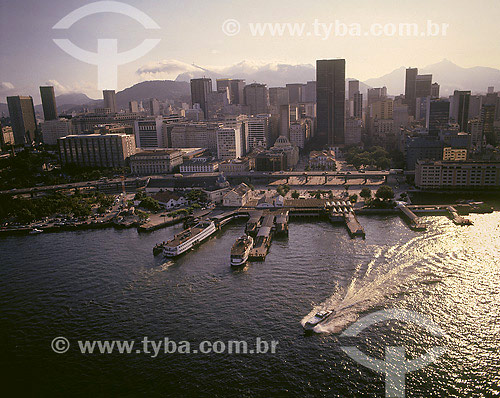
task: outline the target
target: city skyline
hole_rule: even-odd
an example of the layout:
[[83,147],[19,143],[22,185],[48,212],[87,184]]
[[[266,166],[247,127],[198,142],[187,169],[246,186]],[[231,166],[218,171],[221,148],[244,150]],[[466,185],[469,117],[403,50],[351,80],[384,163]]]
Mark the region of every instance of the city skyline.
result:
[[[492,2],[460,3],[447,1],[433,6],[434,21],[450,24],[446,37],[334,37],[326,40],[316,37],[253,37],[245,26],[250,22],[301,22],[309,24],[318,18],[327,22],[338,20],[347,23],[367,24],[375,21],[383,23],[415,22],[423,25],[428,18],[424,1],[417,10],[410,10],[393,2],[387,2],[367,11],[372,2],[360,1],[356,9],[339,2],[319,2],[302,10],[299,16],[291,7],[269,10],[266,2],[253,2],[250,13],[241,3],[229,7],[221,2],[213,2],[209,9],[194,3],[183,3],[182,9],[175,1],[161,7],[149,0],[124,3],[133,5],[154,18],[162,28],[152,36],[162,39],[157,47],[144,57],[119,67],[118,90],[144,80],[171,79],[200,70],[194,64],[208,70],[218,71],[230,77],[237,77],[239,71],[258,71],[276,68],[276,64],[293,65],[313,65],[316,59],[343,58],[349,60],[345,76],[364,81],[390,72],[401,65],[423,67],[447,58],[464,67],[482,66],[496,68],[500,65],[500,58],[497,51],[491,51],[482,38],[494,35],[495,9]],[[51,28],[64,16],[85,3],[80,0],[56,2],[53,7],[47,8],[32,0],[24,0],[24,8],[2,6],[0,30],[9,39],[1,42],[1,53],[8,55],[0,60],[1,80],[0,101],[14,91],[33,96],[38,104],[38,95],[35,91],[39,85],[54,85],[57,93],[82,92],[97,99],[96,67],[72,58],[53,43],[53,38],[68,38],[88,51],[94,51],[98,37],[117,37],[120,51],[131,49],[144,38],[151,36],[141,25],[122,15],[105,14],[88,16],[67,31],[55,31]],[[243,28],[239,35],[230,38],[222,32],[221,23],[230,18],[237,19]],[[479,12],[483,15],[481,22],[470,21],[469,30],[460,29],[464,19]],[[28,51],[37,61],[37,70],[32,70],[25,58]],[[12,24],[22,16],[25,24]],[[203,32],[197,26],[203,26]]]

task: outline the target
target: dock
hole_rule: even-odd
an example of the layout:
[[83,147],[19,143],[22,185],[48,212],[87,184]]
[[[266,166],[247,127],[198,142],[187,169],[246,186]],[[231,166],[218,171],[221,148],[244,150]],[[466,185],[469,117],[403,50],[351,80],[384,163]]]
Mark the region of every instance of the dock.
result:
[[271,214],[265,216],[254,240],[254,245],[249,254],[249,260],[264,261],[266,257],[272,240],[274,229],[274,222],[275,216]]
[[284,236],[288,235],[288,231],[289,211],[287,210],[280,212],[276,215],[276,221],[275,232],[276,236]]
[[466,218],[459,215],[456,209],[452,206],[448,206],[447,209],[449,211],[449,215],[455,225],[467,226],[468,225],[473,225],[472,221],[471,220]]
[[249,219],[246,225],[245,232],[246,234],[251,236],[254,237],[257,235],[258,230],[261,225],[261,220],[263,216],[263,211],[261,210],[256,210],[254,211],[249,211]]
[[427,227],[425,223],[421,222],[416,214],[412,211],[405,205],[399,205],[398,208],[408,222],[410,227],[410,229],[417,231],[423,231],[427,229]]
[[351,238],[360,237],[365,238],[365,232],[363,228],[357,219],[354,213],[353,212],[349,212],[344,215],[345,223],[349,234]]

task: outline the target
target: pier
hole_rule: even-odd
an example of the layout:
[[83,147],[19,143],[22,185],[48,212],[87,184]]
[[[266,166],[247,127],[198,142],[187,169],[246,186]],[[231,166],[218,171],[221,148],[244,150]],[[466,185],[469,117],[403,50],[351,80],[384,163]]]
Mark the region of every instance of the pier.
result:
[[420,221],[417,215],[413,212],[405,205],[399,205],[398,208],[404,217],[408,222],[411,229],[417,231],[423,231],[427,229],[427,228],[426,224]]
[[288,235],[288,231],[289,211],[287,210],[279,212],[276,216],[276,225],[275,230],[276,236],[284,236]]
[[264,261],[267,255],[272,239],[273,235],[274,223],[275,216],[271,214],[265,216],[255,238],[253,247],[250,252],[249,257],[250,260]]
[[259,210],[255,210],[253,211],[249,211],[250,218],[249,219],[246,225],[245,232],[248,235],[255,237],[257,233],[258,229],[261,225],[261,220],[263,215],[263,211]]
[[344,215],[345,223],[349,234],[351,238],[360,237],[365,238],[365,233],[364,229],[359,222],[353,212],[349,212]]

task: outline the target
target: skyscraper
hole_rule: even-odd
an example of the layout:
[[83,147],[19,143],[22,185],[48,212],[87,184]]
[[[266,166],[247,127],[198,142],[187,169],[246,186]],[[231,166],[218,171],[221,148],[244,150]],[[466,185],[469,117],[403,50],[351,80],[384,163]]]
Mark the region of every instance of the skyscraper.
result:
[[227,88],[229,92],[229,96],[230,104],[239,105],[244,105],[244,94],[243,92],[245,84],[245,80],[239,79],[217,79],[216,84],[217,91],[221,91],[225,88]]
[[463,91],[455,90],[453,97],[453,117],[455,121],[459,124],[461,131],[467,131],[468,124],[469,106],[471,94],[471,91]]
[[293,83],[291,84],[286,84],[286,88],[288,89],[289,95],[289,103],[292,104],[296,104],[302,101],[304,84],[298,83]]
[[425,75],[417,75],[415,81],[415,97],[418,98],[428,97],[431,96],[432,80],[432,74],[427,74]]
[[495,112],[495,105],[490,105],[484,104],[481,109],[480,121],[483,128],[483,136],[487,144],[496,145],[496,138],[494,126]]
[[432,83],[431,90],[431,98],[434,99],[438,99],[440,95],[440,85],[437,83]]
[[288,105],[289,103],[289,93],[287,88],[285,87],[273,87],[269,89],[270,106],[279,107],[282,105]]
[[348,83],[348,97],[349,101],[353,101],[354,99],[354,94],[355,94],[360,92],[359,87],[359,80],[350,80]]
[[418,68],[406,68],[405,92],[405,102],[408,106],[409,116],[415,116],[416,108],[416,78],[418,74]]
[[24,145],[26,144],[31,145],[35,139],[37,128],[34,109],[33,101],[31,96],[12,96],[7,98],[8,108],[14,137],[15,145]]
[[309,103],[316,102],[316,81],[308,81],[304,87],[303,91],[304,93],[304,101]]
[[115,90],[103,90],[104,108],[107,108],[111,110],[111,113],[117,113],[116,95]]
[[269,94],[266,84],[253,83],[244,87],[245,102],[248,107],[249,105],[249,111],[251,115],[255,115],[268,113],[269,103]]
[[314,143],[318,146],[323,146],[328,145],[329,147],[343,145],[345,142],[345,120],[345,59],[338,59],[334,60],[317,60],[316,68],[317,78],[317,132]]
[[129,112],[132,113],[138,113],[139,111],[139,106],[137,101],[130,101],[129,104]]
[[191,82],[191,99],[192,105],[199,104],[204,113],[205,118],[207,118],[207,114],[208,108],[207,101],[208,93],[212,92],[212,82],[210,78],[197,78],[195,79],[191,79],[190,84]]
[[449,122],[450,108],[450,102],[446,100],[433,99],[427,103],[428,108],[426,114],[426,128],[428,129],[429,135],[438,136],[441,129],[447,128]]
[[58,115],[57,112],[55,94],[53,86],[41,86],[40,91],[44,116],[45,121],[53,120],[57,119]]
[[352,106],[352,117],[357,118],[361,119],[362,117],[363,94],[359,93],[354,93],[353,97]]

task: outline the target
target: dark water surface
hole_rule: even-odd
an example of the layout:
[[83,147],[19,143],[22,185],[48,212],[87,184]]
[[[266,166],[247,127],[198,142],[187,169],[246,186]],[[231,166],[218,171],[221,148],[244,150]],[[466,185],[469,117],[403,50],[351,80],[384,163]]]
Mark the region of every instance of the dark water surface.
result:
[[[136,230],[105,230],[57,233],[0,239],[1,359],[6,388],[18,391],[4,396],[219,396],[258,397],[283,396],[384,397],[384,376],[357,364],[341,350],[342,340],[338,333],[367,313],[386,308],[402,308],[423,313],[440,326],[447,336],[439,341],[448,351],[433,364],[406,376],[407,397],[490,397],[500,395],[500,213],[469,216],[475,222],[473,227],[457,227],[444,217],[425,218],[430,228],[425,232],[411,232],[398,217],[360,217],[367,234],[366,240],[350,240],[344,228],[323,222],[291,222],[289,238],[274,240],[265,263],[252,263],[237,272],[229,267],[229,251],[236,238],[243,233],[244,223],[232,224],[194,251],[174,261],[152,257],[154,243],[167,239],[180,227],[172,227],[149,234],[138,234]],[[152,358],[150,354],[81,354],[77,340],[135,340],[138,345],[145,335],[151,340],[187,340],[195,347],[202,341],[246,340],[251,346],[257,338],[279,341],[275,354],[164,354]],[[409,357],[417,357],[437,341],[422,328],[398,322],[386,322],[365,330],[356,344],[365,353],[383,359],[386,345],[405,345]],[[325,307],[336,307],[338,312],[323,328],[324,334],[304,335],[301,322],[308,314]],[[51,350],[51,341],[58,336],[65,336],[72,344],[67,353],[57,354]]]

